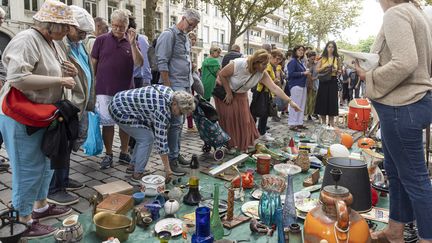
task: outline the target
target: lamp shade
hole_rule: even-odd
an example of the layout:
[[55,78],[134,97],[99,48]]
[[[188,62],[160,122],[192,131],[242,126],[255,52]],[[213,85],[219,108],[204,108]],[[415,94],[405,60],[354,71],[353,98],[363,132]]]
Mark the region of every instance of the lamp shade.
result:
[[333,158],[329,158],[328,163],[325,170],[322,188],[326,186],[335,184],[330,172],[333,168],[337,168],[341,170],[343,175],[338,183],[338,185],[345,187],[349,190],[353,197],[353,202],[351,208],[358,212],[362,213],[370,211],[372,207],[371,194],[371,187],[368,174],[367,165],[364,161],[348,158],[335,157]]

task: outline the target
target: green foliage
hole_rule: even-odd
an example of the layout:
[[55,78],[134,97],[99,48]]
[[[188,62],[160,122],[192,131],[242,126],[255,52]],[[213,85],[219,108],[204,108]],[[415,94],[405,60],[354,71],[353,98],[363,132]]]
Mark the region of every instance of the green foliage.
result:
[[369,53],[371,47],[374,42],[375,38],[375,36],[369,36],[368,38],[360,40],[358,43],[359,44],[354,45],[343,40],[337,41],[337,45],[338,49],[342,49],[352,51],[360,52],[364,52]]
[[290,49],[295,45],[301,43],[305,43],[306,39],[307,30],[307,26],[305,16],[305,12],[307,12],[310,7],[310,0],[291,0],[286,2],[284,6],[288,20],[286,25],[283,27],[286,29],[287,35],[284,39],[284,41]]
[[230,22],[231,28],[230,46],[234,44],[237,37],[241,36],[241,35],[247,31],[250,27],[255,26],[266,16],[272,13],[284,3],[284,0],[202,0],[202,2],[214,4]]
[[305,14],[306,21],[309,25],[308,31],[315,39],[317,49],[320,49],[321,41],[324,41],[329,34],[339,35],[344,30],[356,24],[355,22],[360,13],[362,2],[361,0],[312,0],[311,3],[310,11]]

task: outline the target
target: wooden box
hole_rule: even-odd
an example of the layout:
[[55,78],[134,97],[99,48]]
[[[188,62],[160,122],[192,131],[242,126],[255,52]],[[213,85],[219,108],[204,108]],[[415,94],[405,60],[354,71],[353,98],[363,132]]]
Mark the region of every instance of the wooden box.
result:
[[116,193],[117,194],[121,194],[132,195],[133,191],[133,186],[132,186],[126,182],[121,180],[120,180],[109,183],[100,185],[99,185],[92,187],[105,199],[108,195]]
[[108,212],[116,214],[125,214],[133,207],[134,203],[132,196],[125,195],[121,194],[109,194],[103,201],[97,205],[96,209],[96,213],[101,212]]

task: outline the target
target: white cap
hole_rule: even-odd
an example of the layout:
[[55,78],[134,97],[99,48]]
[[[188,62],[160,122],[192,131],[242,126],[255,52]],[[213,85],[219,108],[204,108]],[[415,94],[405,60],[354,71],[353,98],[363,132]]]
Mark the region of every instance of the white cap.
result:
[[78,29],[79,29],[86,32],[94,32],[95,30],[95,24],[93,19],[91,15],[84,9],[78,6],[72,5],[70,6],[71,10],[72,8],[73,16],[78,23],[79,25]]

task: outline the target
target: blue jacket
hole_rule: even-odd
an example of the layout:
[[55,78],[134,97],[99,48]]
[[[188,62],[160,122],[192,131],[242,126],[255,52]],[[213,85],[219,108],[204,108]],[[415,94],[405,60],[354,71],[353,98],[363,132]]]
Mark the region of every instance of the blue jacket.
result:
[[306,70],[305,66],[300,62],[296,59],[293,58],[288,64],[287,66],[288,70],[288,85],[290,89],[295,86],[305,87],[306,85],[306,79],[307,77],[302,73],[306,71]]

